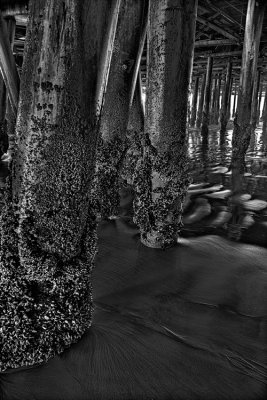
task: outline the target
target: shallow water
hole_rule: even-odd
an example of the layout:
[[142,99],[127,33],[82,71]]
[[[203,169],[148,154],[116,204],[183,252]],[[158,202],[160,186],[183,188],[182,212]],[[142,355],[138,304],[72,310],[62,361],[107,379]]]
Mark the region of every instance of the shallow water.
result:
[[[185,225],[178,245],[165,251],[147,248],[140,243],[138,229],[127,215],[131,214],[131,196],[126,190],[122,197],[124,218],[101,222],[98,230],[99,250],[93,275],[93,291],[95,310],[92,326],[77,343],[44,365],[8,371],[0,375],[0,400],[7,400],[153,400],[189,400],[265,400],[267,395],[267,249],[250,244],[236,243],[218,235],[227,236],[227,219],[229,212],[228,196],[232,179],[225,170],[230,164],[230,130],[228,134],[228,142],[221,150],[218,134],[215,128],[210,134],[209,146],[203,149],[200,132],[190,131],[190,156],[192,160],[192,180],[184,216]],[[257,141],[256,149],[247,153],[247,166],[251,172],[246,178],[246,191],[252,200],[266,199],[265,152]],[[266,208],[252,211],[244,208],[245,217],[251,217],[250,226],[242,229],[242,241],[259,243],[265,246],[267,242],[262,225],[267,218]],[[0,170],[0,183],[8,170]]]
[[[184,228],[182,234],[186,236],[209,233],[213,233],[230,237],[235,240],[267,246],[267,202],[267,160],[267,147],[262,138],[262,126],[260,125],[256,131],[246,155],[246,170],[243,189],[245,196],[242,206],[242,215],[239,223],[241,231],[237,234],[230,232],[236,227],[232,227],[231,208],[231,171],[230,167],[231,161],[231,145],[233,129],[228,129],[224,144],[220,144],[220,135],[218,126],[211,126],[208,141],[202,141],[200,130],[191,129],[189,133],[189,147],[188,154],[191,161],[190,166],[190,172],[192,183],[184,210]],[[202,187],[194,186],[201,183]]]

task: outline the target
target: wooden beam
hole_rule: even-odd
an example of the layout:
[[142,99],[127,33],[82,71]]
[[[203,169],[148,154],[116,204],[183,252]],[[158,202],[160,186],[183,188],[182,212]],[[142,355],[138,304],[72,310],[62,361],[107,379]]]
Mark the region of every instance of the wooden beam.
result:
[[98,76],[96,90],[96,115],[99,117],[103,106],[104,94],[106,90],[108,79],[109,74],[110,66],[114,43],[116,30],[117,26],[118,18],[121,2],[121,0],[113,0],[111,7],[109,20],[107,29],[101,53],[99,73]]
[[220,8],[216,7],[210,0],[206,0],[206,2],[212,10],[219,12],[221,16],[222,16],[236,26],[237,24],[238,26],[238,27],[244,31],[244,27],[237,21],[232,17],[225,12]]
[[148,25],[148,11],[146,15],[140,40],[139,45],[137,56],[135,62],[131,89],[130,96],[130,106],[131,108],[133,102],[137,80],[138,78],[140,68],[141,60],[147,35]]
[[24,14],[28,15],[28,6],[26,5],[13,5],[15,6],[10,5],[9,6],[5,8],[2,12],[3,17],[13,17],[18,16]]
[[239,37],[228,32],[224,29],[213,23],[208,21],[205,19],[199,16],[197,17],[197,21],[208,27],[213,30],[221,34],[227,38],[232,40],[239,41]]
[[236,50],[234,51],[224,52],[212,53],[212,51],[203,52],[197,53],[195,51],[195,60],[197,57],[210,56],[214,58],[227,57],[232,57],[241,56],[242,54],[242,50]]
[[235,39],[217,39],[213,40],[199,40],[195,42],[195,48],[200,47],[219,46],[236,45],[240,45],[240,43]]
[[16,66],[14,58],[11,49],[8,34],[6,23],[0,12],[0,68],[2,75],[4,81],[6,86],[12,109],[14,115],[17,115],[17,111],[19,95],[19,77]]

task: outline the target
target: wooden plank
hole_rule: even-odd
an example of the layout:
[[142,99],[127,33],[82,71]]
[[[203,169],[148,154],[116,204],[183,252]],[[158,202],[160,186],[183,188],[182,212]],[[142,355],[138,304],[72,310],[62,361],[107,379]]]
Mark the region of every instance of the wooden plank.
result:
[[201,47],[205,47],[220,46],[237,45],[241,43],[235,39],[215,39],[213,40],[199,40],[195,42],[195,46],[196,48]]

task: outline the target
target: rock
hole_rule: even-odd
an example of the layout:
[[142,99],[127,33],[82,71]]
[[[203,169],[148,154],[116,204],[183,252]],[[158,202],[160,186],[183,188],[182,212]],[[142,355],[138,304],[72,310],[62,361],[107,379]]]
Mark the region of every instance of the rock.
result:
[[221,207],[221,211],[218,212],[218,213],[212,221],[211,221],[209,225],[211,226],[218,227],[223,225],[227,223],[228,223],[232,216],[232,213],[226,208],[228,207]]
[[246,229],[253,225],[255,223],[254,216],[253,218],[254,214],[253,212],[248,212],[247,214],[243,216],[240,222],[241,227]]
[[224,187],[223,186],[218,184],[219,185],[216,185],[206,188],[195,189],[191,190],[189,188],[188,193],[192,195],[193,194],[202,194],[206,193],[219,191],[219,190]]
[[202,182],[203,183],[191,184],[190,184],[188,189],[190,190],[194,189],[198,189],[208,185],[208,183]]
[[227,189],[228,190],[224,190],[209,194],[208,194],[205,196],[209,198],[224,199],[230,196],[232,192],[231,190]]
[[243,203],[243,207],[248,210],[256,211],[260,211],[266,208],[267,206],[267,202],[263,200],[256,199],[252,199],[254,200],[247,201]]
[[213,173],[219,173],[224,174],[228,172],[228,168],[227,167],[219,166],[218,167],[214,167],[212,170]]
[[205,217],[211,214],[211,206],[208,202],[207,199],[201,198],[197,198],[195,203],[196,205],[195,209],[194,210],[191,214],[188,214],[183,217],[183,223],[187,225],[192,224],[199,221]]
[[232,203],[241,204],[250,200],[252,196],[249,194],[237,194],[239,195],[232,196],[231,201]]

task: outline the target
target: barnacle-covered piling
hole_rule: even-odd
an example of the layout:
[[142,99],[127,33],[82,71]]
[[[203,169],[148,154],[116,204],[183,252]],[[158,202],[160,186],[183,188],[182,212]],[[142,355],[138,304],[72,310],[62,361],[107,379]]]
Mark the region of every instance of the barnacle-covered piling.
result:
[[135,220],[140,227],[141,233],[141,240],[145,245],[153,247],[165,247],[176,243],[181,221],[182,204],[188,187],[186,144],[187,104],[194,40],[197,2],[193,0],[188,1],[178,0],[156,0],[150,3],[148,33],[148,77],[145,126],[145,138],[147,137],[142,158],[138,162],[135,179],[136,198],[135,203]]
[[81,2],[77,0],[39,0],[30,2],[30,18],[27,33],[16,135],[16,146],[11,175],[7,189],[5,205],[1,215],[0,290],[1,335],[0,340],[0,370],[40,363],[63,351],[65,347],[78,340],[91,325],[92,309],[91,271],[96,250],[95,218],[90,205],[90,187],[94,170],[94,158],[97,134],[95,112],[96,85],[99,56],[109,10],[109,2]]
[[128,143],[126,134],[129,116],[131,91],[136,62],[140,63],[140,59],[137,61],[140,39],[145,28],[147,15],[147,1],[126,0],[121,3],[110,68],[108,81],[100,124],[100,135],[99,146],[96,165],[96,174],[93,193],[98,202],[99,211],[103,218],[118,214],[119,198],[120,176],[125,157],[128,147]]

